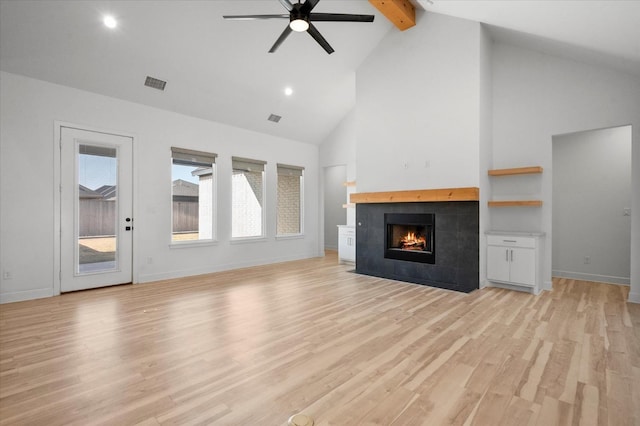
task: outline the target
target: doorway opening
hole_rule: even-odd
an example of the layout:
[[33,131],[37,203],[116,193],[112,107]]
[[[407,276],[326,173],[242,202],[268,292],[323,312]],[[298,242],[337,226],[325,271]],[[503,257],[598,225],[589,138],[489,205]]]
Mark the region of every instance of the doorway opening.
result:
[[338,225],[346,225],[347,220],[345,208],[342,208],[346,201],[347,190],[344,184],[347,178],[347,174],[346,165],[337,165],[324,168],[323,194],[324,206],[324,250],[338,251]]
[[553,136],[552,151],[552,228],[553,232],[552,251],[552,275],[557,277],[622,284],[630,284],[631,242],[631,165],[632,129],[629,125]]

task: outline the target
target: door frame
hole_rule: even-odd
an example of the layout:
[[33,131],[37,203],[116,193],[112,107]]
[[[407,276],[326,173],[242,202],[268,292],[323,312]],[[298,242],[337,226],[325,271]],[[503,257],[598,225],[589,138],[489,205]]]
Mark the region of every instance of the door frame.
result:
[[[61,132],[63,127],[72,128],[85,131],[107,134],[131,138],[132,142],[132,194],[133,198],[132,207],[132,218],[138,217],[138,203],[137,199],[138,177],[137,169],[135,161],[137,157],[138,146],[137,142],[138,136],[134,133],[102,128],[86,125],[55,120],[53,128],[53,145],[54,157],[53,172],[53,184],[52,188],[53,196],[53,260],[53,296],[61,295],[61,213],[61,195],[60,191],[61,185]],[[132,234],[132,283],[138,283],[138,274],[137,261],[138,255],[135,248],[138,246],[137,231]]]

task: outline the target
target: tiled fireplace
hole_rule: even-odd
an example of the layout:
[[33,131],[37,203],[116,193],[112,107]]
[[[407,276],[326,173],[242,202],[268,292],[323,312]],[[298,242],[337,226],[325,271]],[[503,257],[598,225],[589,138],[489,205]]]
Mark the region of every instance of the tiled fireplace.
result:
[[437,201],[435,202],[393,202],[373,203],[369,202],[356,204],[356,272],[363,274],[409,282],[464,292],[470,292],[479,288],[479,201]]

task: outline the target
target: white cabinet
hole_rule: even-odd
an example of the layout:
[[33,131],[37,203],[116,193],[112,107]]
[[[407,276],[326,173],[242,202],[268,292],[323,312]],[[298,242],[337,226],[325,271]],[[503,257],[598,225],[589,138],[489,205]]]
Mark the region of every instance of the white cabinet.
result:
[[500,233],[488,232],[487,237],[487,279],[492,282],[527,288],[537,295],[541,288],[541,258],[540,253],[541,249],[540,238],[544,235],[540,233]]
[[354,226],[338,225],[338,255],[340,263],[346,262],[355,263],[355,253],[356,241],[355,228]]

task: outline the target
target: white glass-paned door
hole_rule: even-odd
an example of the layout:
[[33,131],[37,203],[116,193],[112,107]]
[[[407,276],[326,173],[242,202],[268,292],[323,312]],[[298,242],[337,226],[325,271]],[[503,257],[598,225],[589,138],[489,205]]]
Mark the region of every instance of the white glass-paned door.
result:
[[132,138],[71,128],[61,127],[61,291],[71,291],[131,282],[132,274],[132,234],[133,230],[132,205]]

